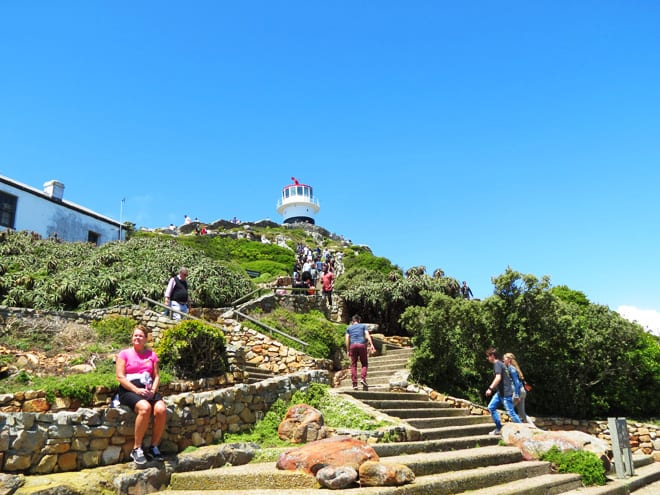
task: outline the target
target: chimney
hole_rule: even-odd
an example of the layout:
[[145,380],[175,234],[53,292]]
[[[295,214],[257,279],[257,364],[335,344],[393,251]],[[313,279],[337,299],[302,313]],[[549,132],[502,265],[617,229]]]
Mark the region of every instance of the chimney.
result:
[[62,201],[63,194],[64,188],[64,184],[56,180],[50,180],[44,184],[44,192],[53,199],[58,201]]

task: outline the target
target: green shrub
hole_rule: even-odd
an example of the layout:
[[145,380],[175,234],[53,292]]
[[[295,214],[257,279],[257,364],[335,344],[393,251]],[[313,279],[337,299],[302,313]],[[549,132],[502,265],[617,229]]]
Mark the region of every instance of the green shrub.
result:
[[94,321],[89,325],[96,331],[100,341],[106,342],[110,345],[112,349],[119,349],[125,347],[130,341],[130,337],[137,323],[134,319],[126,317],[116,316],[110,316],[101,320]]
[[197,321],[186,320],[164,331],[162,336],[157,345],[155,351],[166,366],[170,366],[179,377],[192,379],[222,375],[227,368],[226,343],[222,330],[213,326]]
[[[313,310],[308,313],[300,314],[292,312],[281,307],[270,313],[259,317],[260,321],[268,325],[298,338],[308,343],[305,352],[311,356],[316,358],[337,360],[337,355],[344,348],[344,337],[345,325],[337,325],[327,320],[324,314],[317,310]],[[277,336],[278,340],[295,349],[302,350],[301,345],[285,338]],[[261,328],[253,324],[245,323],[249,326],[263,333]]]
[[596,485],[604,485],[606,482],[605,469],[601,460],[597,455],[591,452],[583,451],[579,450],[562,452],[557,446],[554,446],[541,456],[541,460],[550,462],[554,465],[558,472],[563,473],[567,472],[581,474],[582,481],[585,486]]
[[258,421],[249,432],[225,435],[224,442],[254,442],[265,448],[289,445],[289,443],[280,439],[277,433],[278,426],[282,421],[289,407],[298,404],[306,404],[319,410],[323,415],[325,425],[329,427],[365,430],[374,430],[391,423],[376,420],[353,403],[330,394],[328,390],[328,386],[312,382],[307,389],[296,391],[288,402],[278,399],[271,407],[262,420]]

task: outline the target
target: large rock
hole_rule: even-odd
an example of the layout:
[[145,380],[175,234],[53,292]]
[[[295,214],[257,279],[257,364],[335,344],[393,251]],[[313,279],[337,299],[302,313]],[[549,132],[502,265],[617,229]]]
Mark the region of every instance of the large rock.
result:
[[349,466],[357,470],[361,464],[369,460],[379,461],[379,457],[373,448],[364,442],[348,437],[337,436],[312,442],[302,447],[286,451],[279,456],[276,465],[277,469],[288,470],[302,470],[310,474],[314,474],[321,468],[327,466]]
[[348,488],[356,484],[358,478],[358,474],[356,470],[349,466],[326,466],[317,471],[316,478],[320,485],[326,488],[333,489],[343,489]]
[[594,453],[602,460],[606,470],[610,471],[611,448],[605,440],[599,438],[577,430],[567,431],[546,431],[538,429],[524,423],[506,423],[502,428],[502,437],[506,443],[518,447],[526,460],[538,459],[543,454],[555,446],[562,452],[572,450],[582,450]]
[[361,486],[400,486],[414,481],[415,475],[413,471],[406,465],[393,463],[386,463],[371,461],[367,461],[362,464],[359,469],[359,478]]
[[0,473],[0,495],[8,495],[13,493],[20,487],[24,484],[24,479],[22,475],[14,475],[10,474]]
[[324,421],[321,412],[311,406],[304,404],[298,404],[290,407],[287,412],[283,420],[278,427],[278,435],[280,439],[290,441],[293,443],[306,443],[322,439],[327,437],[327,431],[324,426]]

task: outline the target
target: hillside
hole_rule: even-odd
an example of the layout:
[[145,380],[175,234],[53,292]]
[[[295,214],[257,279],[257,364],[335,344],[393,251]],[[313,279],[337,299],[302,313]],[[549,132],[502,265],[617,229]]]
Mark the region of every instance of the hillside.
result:
[[[268,223],[263,225],[218,225],[206,235],[195,235],[193,225],[176,233],[140,232],[127,241],[96,247],[86,244],[64,244],[35,239],[24,233],[3,233],[0,237],[0,304],[54,310],[76,310],[140,302],[144,296],[160,300],[167,280],[182,264],[189,267],[194,305],[206,307],[226,307],[261,284],[291,273],[298,245],[323,248],[342,255],[344,272],[336,279],[335,292],[341,296],[347,314],[360,313],[365,321],[378,324],[382,334],[411,336],[416,348],[411,364],[412,378],[437,390],[482,402],[484,384],[489,382],[492,371],[483,357],[484,349],[494,344],[503,352],[514,352],[522,366],[527,380],[535,386],[528,400],[529,407],[536,412],[577,418],[615,416],[649,417],[660,411],[660,340],[606,307],[591,303],[584,294],[566,287],[553,287],[548,278],[509,270],[493,279],[493,295],[481,301],[462,299],[457,281],[438,271],[428,275],[422,266],[404,272],[385,258],[374,256],[368,247],[355,246],[319,227],[292,228]],[[249,279],[246,270],[261,273],[257,279]]]

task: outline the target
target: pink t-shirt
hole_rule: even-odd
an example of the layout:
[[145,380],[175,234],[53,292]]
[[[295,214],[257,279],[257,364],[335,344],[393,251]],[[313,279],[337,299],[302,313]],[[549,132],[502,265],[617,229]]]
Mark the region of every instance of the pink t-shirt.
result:
[[126,374],[138,374],[147,371],[153,377],[154,366],[159,360],[157,355],[151,350],[147,350],[141,354],[137,353],[134,348],[129,348],[121,351],[118,355],[120,359],[124,360],[126,364],[125,369]]

